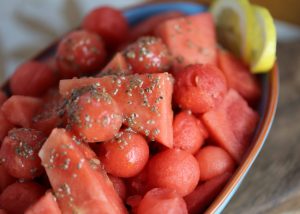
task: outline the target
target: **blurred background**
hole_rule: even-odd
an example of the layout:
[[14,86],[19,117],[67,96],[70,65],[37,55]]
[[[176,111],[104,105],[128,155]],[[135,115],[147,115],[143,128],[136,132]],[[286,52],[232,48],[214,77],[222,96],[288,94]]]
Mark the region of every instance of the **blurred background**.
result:
[[[277,19],[276,24],[278,35],[278,59],[281,79],[280,88],[280,97],[279,106],[274,124],[265,146],[238,192],[223,213],[300,213],[300,105],[300,0],[255,0],[251,2],[265,5],[270,8],[272,13]],[[0,80],[2,81],[9,76],[19,64],[29,59],[54,40],[78,25],[81,19],[90,9],[104,4],[122,8],[141,3],[143,0],[61,0],[10,0],[0,2]],[[199,2],[209,3],[209,0],[199,0]]]

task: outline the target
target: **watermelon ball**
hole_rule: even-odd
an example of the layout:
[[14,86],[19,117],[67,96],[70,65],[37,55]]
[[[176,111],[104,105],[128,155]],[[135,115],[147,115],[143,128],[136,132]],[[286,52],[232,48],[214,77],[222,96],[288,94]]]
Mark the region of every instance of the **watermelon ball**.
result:
[[17,182],[10,185],[1,193],[0,198],[0,202],[1,208],[2,208],[6,211],[11,214],[16,214],[25,213],[25,212],[29,207],[35,203],[44,195],[45,191],[44,187],[34,182],[27,182],[21,183]]
[[111,174],[115,176],[122,177],[126,178],[135,176],[142,171],[146,164],[148,160],[149,156],[149,150],[148,145],[144,137],[140,135],[130,131],[122,131],[117,134],[115,138],[109,141],[101,143],[97,153],[100,160],[103,164],[106,171]]
[[100,7],[93,10],[88,14],[85,17],[82,24],[82,28],[88,31],[93,32],[97,34],[102,37],[107,47],[111,48],[112,47],[116,47],[123,42],[126,41],[129,29],[129,26],[127,22],[127,19],[123,16],[122,11],[109,7]]
[[106,59],[107,54],[105,48],[102,38],[96,34],[82,30],[78,30],[70,33],[59,43],[56,55],[56,60],[57,64],[60,74],[61,78],[71,78],[75,76],[88,75],[95,72],[103,67]]
[[168,149],[164,151],[157,154],[150,159],[148,166],[148,184],[152,187],[166,188],[173,189],[182,196],[186,196],[194,190],[199,182],[200,172],[199,166],[197,161],[193,155],[185,151],[177,149]]
[[134,43],[127,47],[124,54],[128,63],[130,64],[134,73],[157,73],[166,72],[170,70],[171,64],[171,57],[169,52],[166,46],[160,38],[147,36],[149,37],[142,37]]
[[233,172],[235,168],[235,162],[231,156],[223,149],[219,147],[215,146],[206,146],[198,152],[195,156],[199,164],[199,165],[201,172],[200,180],[205,181],[213,178],[217,176],[221,175],[226,172]]
[[38,156],[39,151],[46,139],[46,136],[41,132],[33,129],[21,128],[16,128],[9,131],[8,136],[4,140],[0,152],[0,157],[3,162],[3,165],[9,174],[14,177],[22,179],[32,179],[42,174],[43,170],[40,159]]
[[121,112],[115,100],[107,93],[96,88],[92,87],[87,87],[77,90],[73,91],[70,99],[66,107],[67,111],[68,122],[75,134],[76,134],[85,141],[91,143],[105,141],[112,139],[118,132],[122,124],[122,117]]
[[214,66],[209,64],[194,64],[186,67],[182,70],[176,75],[176,80],[174,88],[174,100],[182,109],[186,109],[190,110],[194,113],[204,113],[212,109],[221,103],[227,91],[227,84],[226,79],[224,75],[221,70]]
[[52,69],[46,64],[40,62],[34,61],[29,61],[19,66],[13,74],[9,82],[11,91],[13,95],[35,96],[39,96],[43,94],[48,89],[53,86],[57,83],[57,79],[56,75]]
[[207,131],[201,121],[201,120],[197,119],[190,111],[182,111],[175,116],[173,124],[174,142],[174,148],[178,148],[184,150],[193,154],[197,152],[203,144],[205,139],[209,136],[208,135]]

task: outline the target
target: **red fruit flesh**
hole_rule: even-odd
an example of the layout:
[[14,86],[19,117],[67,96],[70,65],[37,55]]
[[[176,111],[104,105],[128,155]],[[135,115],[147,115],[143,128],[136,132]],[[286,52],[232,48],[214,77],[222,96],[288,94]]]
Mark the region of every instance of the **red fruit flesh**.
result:
[[211,13],[202,13],[196,15],[190,16],[169,20],[163,23],[157,27],[156,32],[156,36],[161,37],[169,49],[174,59],[173,64],[173,73],[179,71],[188,65],[197,63],[198,64],[216,64],[217,59],[216,46],[217,46],[215,32],[215,27]]
[[144,197],[141,201],[138,207],[137,214],[188,214],[186,204],[182,197],[175,191],[170,189],[165,189],[155,188],[146,193]]
[[9,131],[8,136],[4,140],[1,147],[0,153],[0,157],[3,161],[3,165],[9,174],[14,177],[22,179],[32,179],[40,175],[43,171],[40,160],[38,156],[38,153],[43,144],[47,137],[41,132],[33,129],[19,128],[17,129],[13,129]]
[[11,97],[2,105],[1,109],[4,115],[8,121],[14,125],[19,126],[26,128],[27,128],[31,127],[32,123],[32,119],[36,112],[41,108],[42,104],[42,100],[38,98],[23,96],[19,95],[15,95]]
[[173,87],[173,79],[169,74],[165,73],[159,74],[130,75],[122,77],[116,76],[107,76],[100,78],[87,78],[67,80],[62,80],[60,83],[60,93],[64,96],[69,96],[77,89],[87,86],[92,86],[101,91],[105,90],[118,104],[125,119],[125,124],[134,130],[170,148],[173,146],[173,132],[172,128],[173,114],[171,103]]
[[39,199],[36,203],[31,206],[26,210],[25,214],[61,214],[61,213],[60,209],[56,201],[56,199],[51,192],[47,192],[46,194]]
[[103,38],[107,47],[112,48],[116,47],[123,42],[126,41],[129,28],[126,18],[123,16],[122,11],[109,7],[100,7],[93,10],[88,14],[86,16],[83,21],[82,25],[83,29],[93,32],[97,34]]
[[169,71],[171,64],[171,57],[167,48],[160,38],[152,37],[142,37],[134,43],[128,46],[125,51],[124,55],[127,61],[131,67],[134,73],[158,73],[165,72]]
[[208,111],[214,108],[220,104],[226,94],[227,90],[227,83],[224,74],[217,67],[207,64],[205,65],[197,64],[186,66],[182,71],[177,74],[174,89],[174,99],[177,104],[183,109],[191,110],[194,113],[203,113]]
[[93,33],[81,30],[72,32],[68,35],[59,43],[56,55],[56,59],[60,74],[62,78],[71,78],[75,76],[87,75],[93,73],[102,68],[106,58],[106,51],[102,39],[97,35]]
[[27,208],[39,200],[39,199],[45,192],[45,188],[36,183],[32,182],[27,182],[21,183],[17,182],[12,184],[5,189],[0,196],[0,202],[1,208],[2,208],[10,214],[21,214],[25,212]]
[[210,135],[218,145],[227,151],[237,162],[241,161],[244,154],[247,149],[259,119],[259,114],[249,107],[247,103],[236,91],[231,89],[229,90],[222,103],[216,108],[209,112],[205,113],[202,117],[202,119],[210,134]]
[[63,129],[54,129],[40,151],[39,155],[45,168],[52,187],[57,197],[58,203],[62,213],[72,213],[77,212],[95,214],[100,210],[104,213],[127,213],[126,209],[108,177],[102,168],[100,161],[95,156],[88,146],[83,145],[73,135],[73,137]]

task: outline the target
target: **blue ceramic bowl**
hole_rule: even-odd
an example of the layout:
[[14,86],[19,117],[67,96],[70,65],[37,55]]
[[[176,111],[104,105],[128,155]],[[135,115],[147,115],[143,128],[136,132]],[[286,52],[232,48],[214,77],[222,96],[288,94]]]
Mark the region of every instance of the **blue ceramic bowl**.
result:
[[[239,167],[223,190],[206,211],[208,213],[221,213],[237,190],[250,168],[260,151],[265,141],[272,124],[277,105],[278,97],[278,90],[279,86],[277,65],[276,64],[270,73],[260,75],[260,81],[261,79],[263,94],[258,109],[260,116],[260,121],[254,136],[250,147]],[[127,9],[124,10],[124,14],[127,18],[130,24],[134,25],[150,16],[160,13],[170,11],[179,11],[184,13],[190,15],[207,11],[207,7],[194,3],[175,2],[173,3],[168,3],[146,4]]]

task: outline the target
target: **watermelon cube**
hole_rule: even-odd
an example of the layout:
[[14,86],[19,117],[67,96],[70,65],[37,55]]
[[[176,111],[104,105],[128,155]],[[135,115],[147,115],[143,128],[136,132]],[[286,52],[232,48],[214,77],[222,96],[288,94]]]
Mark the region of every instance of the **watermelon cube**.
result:
[[116,213],[120,214],[127,213],[126,209],[105,172],[102,168],[100,161],[92,155],[93,153],[87,146],[83,145],[73,136],[73,137],[63,129],[54,129],[40,151],[39,155],[46,170],[49,180],[57,198],[59,206],[62,212],[67,214],[76,213],[88,214],[99,213],[100,209],[102,213]]
[[154,33],[155,28],[160,24],[168,20],[180,17],[184,16],[183,15],[181,12],[175,11],[169,11],[171,12],[166,12],[155,15],[154,15],[139,23],[133,27],[132,28],[129,33],[129,41],[132,42],[138,39],[139,37],[153,35]]
[[240,162],[250,142],[252,136],[255,130],[257,124],[259,120],[259,115],[252,108],[248,106],[247,102],[234,90],[230,89],[224,99],[220,106],[206,113],[202,117],[202,119],[209,132],[211,137],[214,139],[215,143],[224,149],[238,162]]
[[216,48],[217,46],[215,29],[212,16],[210,13],[203,13],[201,14],[173,19],[167,21],[158,26],[156,30],[156,36],[161,37],[166,44],[174,58],[173,69],[175,73],[183,68],[187,65],[192,64],[204,64],[208,63],[212,64],[216,64],[217,58]]
[[187,208],[190,214],[196,214],[204,212],[207,207],[214,199],[220,192],[227,182],[231,176],[233,174],[229,173],[225,173],[221,175],[220,175],[209,180],[204,183],[200,184],[195,190],[184,198],[186,202]]
[[173,146],[173,128],[172,130],[173,113],[171,104],[173,88],[173,79],[171,75],[167,73],[159,73],[155,74],[137,74],[125,76],[105,76],[101,78],[86,78],[66,80],[61,80],[60,85],[60,93],[64,96],[72,96],[77,93],[78,89],[88,86],[96,87],[100,91],[110,95],[119,106],[123,115],[125,124],[134,130],[148,137],[152,140],[156,140],[167,147],[172,148]]
[[58,89],[50,89],[42,98],[43,103],[41,107],[35,114],[32,120],[32,128],[39,130],[43,132],[47,135],[51,133],[52,129],[56,128],[57,127],[61,127],[65,122],[64,111],[65,105],[65,101],[60,94],[59,95]]
[[39,109],[41,107],[42,103],[41,99],[27,96],[15,95],[11,97],[2,105],[1,109],[5,116],[8,121],[13,124],[17,126],[22,126],[20,127],[28,128],[30,127],[32,123],[32,119],[35,114]]
[[253,104],[258,101],[261,95],[261,87],[258,80],[255,75],[252,74],[248,66],[239,59],[230,53],[225,51],[219,50],[218,53],[218,61],[220,69],[223,71],[228,83],[229,87],[234,89],[244,98],[251,104]]
[[95,75],[100,77],[106,75],[114,75],[112,74],[121,75],[128,74],[132,73],[131,70],[130,70],[125,58],[122,53],[118,52],[115,55],[102,71],[99,74]]
[[26,210],[25,214],[61,214],[61,212],[57,203],[56,199],[50,191],[47,191],[45,195],[40,198],[36,203],[31,206]]

